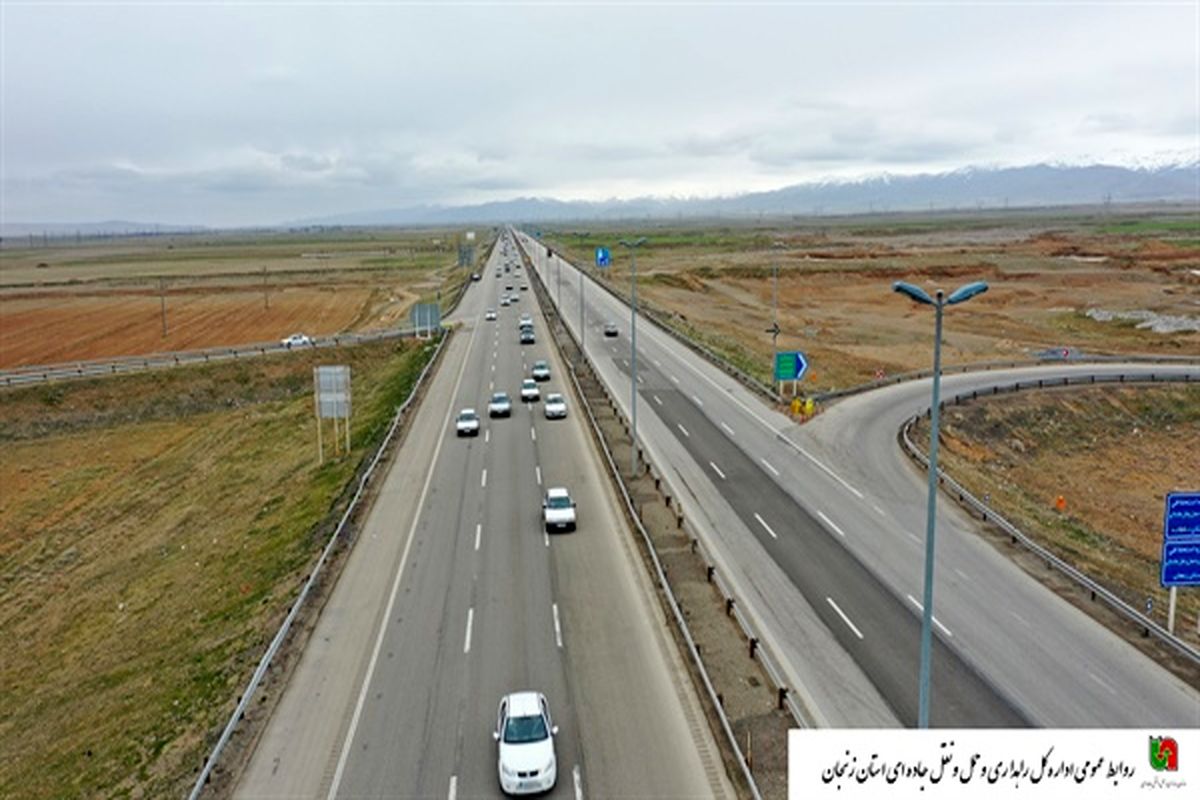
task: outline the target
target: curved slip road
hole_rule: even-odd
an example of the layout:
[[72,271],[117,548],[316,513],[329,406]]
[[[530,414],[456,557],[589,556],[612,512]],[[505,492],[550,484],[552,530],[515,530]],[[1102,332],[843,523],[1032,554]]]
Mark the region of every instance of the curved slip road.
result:
[[[616,501],[568,391],[531,292],[522,292],[519,304],[500,310],[494,268],[505,259],[499,244],[480,282],[469,289],[455,317],[465,323],[450,346],[307,648],[237,790],[238,797],[472,797],[498,794],[495,745],[491,738],[498,701],[503,693],[532,687],[546,694],[560,732],[557,742],[559,773],[555,796],[728,796],[732,794],[697,698],[636,556]],[[572,413],[567,420],[545,421],[539,404],[526,408],[517,400],[520,381],[537,358],[550,360],[553,379],[541,389],[567,392]],[[567,485],[579,505],[579,530],[546,537],[540,523],[540,496],[547,485]],[[468,405],[485,415],[478,439],[458,439],[453,432],[453,416]],[[508,392],[515,400],[512,418],[488,420],[485,405],[492,390]],[[530,347],[517,345],[517,315],[533,313],[540,341]],[[483,321],[484,306],[497,307],[498,322]]]
[[[915,724],[917,693],[916,631],[919,627],[925,504],[924,479],[899,452],[895,435],[902,420],[928,403],[928,382],[906,384],[848,399],[803,428],[763,405],[756,396],[646,320],[639,317],[638,438],[662,468],[689,518],[713,551],[766,640],[776,650],[818,724],[847,725]],[[939,503],[933,715],[934,724],[972,726],[1023,724],[1102,727],[1200,724],[1200,694],[1025,574],[973,533],[975,523],[947,502]],[[629,307],[585,279],[585,338],[589,356],[627,414],[630,408]],[[572,328],[580,331],[578,271],[528,238],[521,237]],[[1052,377],[1059,369],[944,377],[945,392],[1034,374]],[[1195,366],[1104,365],[1087,370],[1198,371]],[[606,321],[617,322],[621,334],[615,341],[601,336]]]

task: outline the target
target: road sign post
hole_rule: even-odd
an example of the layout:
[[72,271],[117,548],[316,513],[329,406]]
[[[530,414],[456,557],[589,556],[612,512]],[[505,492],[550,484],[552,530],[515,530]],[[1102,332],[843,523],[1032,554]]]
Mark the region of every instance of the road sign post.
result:
[[351,388],[350,369],[347,365],[314,367],[314,394],[318,431],[319,463],[323,463],[323,446],[321,432],[322,419],[331,418],[334,422],[334,446],[336,455],[341,438],[338,429],[338,419],[344,419],[345,451],[349,453],[350,445]]
[[1160,581],[1162,586],[1169,588],[1168,613],[1168,632],[1173,634],[1174,630],[1177,588],[1181,586],[1200,586],[1200,492],[1174,492],[1167,495],[1165,503],[1163,544]]

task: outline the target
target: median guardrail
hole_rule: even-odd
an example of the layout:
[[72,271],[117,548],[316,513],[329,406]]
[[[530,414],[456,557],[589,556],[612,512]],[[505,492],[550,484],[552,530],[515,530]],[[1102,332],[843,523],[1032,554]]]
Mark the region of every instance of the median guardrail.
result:
[[[939,484],[984,521],[993,523],[1009,535],[1013,543],[1019,543],[1053,569],[1066,576],[1089,593],[1093,600],[1101,600],[1117,613],[1194,663],[1200,664],[1200,651],[1181,639],[1072,565],[1054,554],[974,495],[939,467],[938,472]],[[983,397],[1034,389],[1093,386],[1099,384],[1174,383],[1200,382],[1200,374],[1184,373],[1171,373],[1160,375],[1089,375],[1019,381],[985,390],[965,391],[945,398],[938,406],[957,405]],[[907,419],[899,431],[898,437],[905,452],[927,471],[929,467],[928,456],[911,440],[910,433],[919,418],[929,414],[929,409]]]
[[453,332],[443,329],[435,351],[419,375],[407,398],[397,409],[391,425],[359,480],[357,489],[296,598],[253,673],[247,687],[239,697],[235,708],[212,750],[206,759],[189,795],[189,800],[197,800],[210,780],[214,767],[250,704],[254,695],[291,629],[298,614],[308,598],[334,548],[348,528],[381,459],[391,442],[405,416],[443,352]]

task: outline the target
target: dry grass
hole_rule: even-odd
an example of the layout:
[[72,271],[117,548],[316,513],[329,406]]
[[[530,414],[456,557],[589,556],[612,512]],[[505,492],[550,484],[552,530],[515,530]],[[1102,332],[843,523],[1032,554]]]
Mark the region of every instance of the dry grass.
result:
[[[1158,584],[1165,497],[1168,492],[1200,490],[1200,387],[1107,387],[1032,393],[977,400],[960,407],[948,407],[943,417],[941,466],[979,497],[990,494],[991,505],[1050,549],[1140,609],[1147,597],[1154,598],[1155,616],[1166,624],[1166,591]],[[1186,591],[1178,593],[1183,622],[1176,631],[1200,644],[1193,621],[1200,612],[1200,598]],[[1067,502],[1065,514],[1055,510],[1055,499],[1061,494]],[[918,428],[919,441],[928,442],[927,424]]]
[[310,368],[331,355],[308,353],[230,364],[0,393],[0,434],[5,452],[0,468],[0,635],[6,646],[0,672],[0,797],[40,798],[78,796],[179,796],[207,749],[207,734],[220,725],[322,542],[313,533],[408,388],[429,351],[423,345],[382,343],[336,353],[353,370],[355,413],[352,456],[316,466]]

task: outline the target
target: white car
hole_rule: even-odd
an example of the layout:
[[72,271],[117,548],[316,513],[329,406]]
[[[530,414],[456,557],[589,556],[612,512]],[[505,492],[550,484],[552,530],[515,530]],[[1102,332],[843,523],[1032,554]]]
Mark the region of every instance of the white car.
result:
[[554,740],[558,733],[557,727],[553,725],[545,695],[534,691],[523,691],[506,695],[499,704],[496,728],[493,732],[493,738],[498,744],[498,774],[501,790],[510,795],[546,792],[554,787],[557,777],[557,767]]
[[576,527],[576,504],[570,497],[567,489],[563,487],[554,487],[547,490],[543,505],[543,513],[544,525],[547,532],[554,530],[564,530],[573,531]]
[[522,402],[537,402],[540,398],[540,391],[536,382],[531,379],[526,379],[522,381],[520,393]]
[[498,392],[493,394],[488,406],[489,417],[507,417],[511,416],[511,401],[506,392]]
[[544,415],[546,419],[562,419],[567,417],[567,407],[564,396],[558,393],[552,393],[547,395],[544,405]]
[[467,408],[461,410],[456,420],[456,432],[458,436],[476,436],[480,428],[480,420],[478,415],[474,409]]
[[281,345],[289,349],[293,347],[312,346],[312,339],[303,333],[295,333],[281,340]]
[[497,320],[497,312],[492,308],[488,308],[485,312],[485,321],[493,321]]
[[518,322],[518,329],[527,325],[533,325],[533,321],[532,316],[528,313],[524,313],[519,316]]
[[551,376],[548,362],[544,360],[539,360],[534,362],[531,372],[531,378],[538,382],[549,381]]

